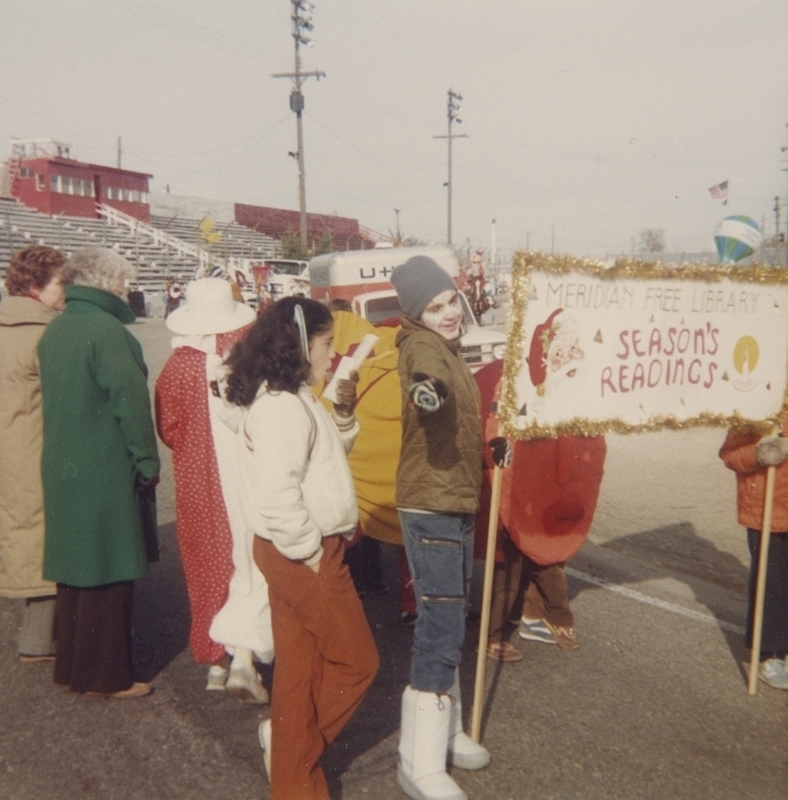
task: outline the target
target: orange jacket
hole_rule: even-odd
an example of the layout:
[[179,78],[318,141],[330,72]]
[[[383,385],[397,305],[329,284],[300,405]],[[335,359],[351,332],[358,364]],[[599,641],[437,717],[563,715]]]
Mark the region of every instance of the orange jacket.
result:
[[[765,484],[767,469],[757,463],[755,451],[755,446],[762,437],[756,432],[730,432],[719,452],[720,457],[728,468],[736,472],[738,519],[741,525],[757,530],[762,527]],[[788,460],[776,468],[773,511],[771,532],[788,532]],[[788,415],[782,424],[782,433],[788,436]]]

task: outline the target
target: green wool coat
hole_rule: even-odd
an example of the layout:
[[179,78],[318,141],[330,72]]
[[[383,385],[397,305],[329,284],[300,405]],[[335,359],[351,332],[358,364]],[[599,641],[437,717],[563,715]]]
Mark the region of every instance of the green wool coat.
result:
[[136,318],[127,304],[114,295],[92,287],[72,286],[66,288],[66,308],[47,328],[38,346],[43,404],[44,436],[42,467],[46,527],[43,577],[80,588],[136,579],[148,571],[141,515],[135,490],[137,475],[150,479],[159,474],[159,461],[142,349],[135,337],[123,326]]

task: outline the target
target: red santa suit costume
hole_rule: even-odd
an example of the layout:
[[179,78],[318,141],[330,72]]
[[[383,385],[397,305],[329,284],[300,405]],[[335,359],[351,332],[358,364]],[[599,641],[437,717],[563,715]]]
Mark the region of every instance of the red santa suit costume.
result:
[[[533,619],[542,619],[551,626],[572,629],[573,622],[563,564],[579,551],[586,539],[593,519],[603,475],[606,444],[603,436],[581,437],[563,435],[555,439],[548,438],[514,442],[511,465],[502,471],[498,534],[489,635],[490,642],[504,643],[508,639],[510,614],[515,611]],[[504,363],[499,361],[485,367],[475,375],[482,399],[482,413],[486,442],[499,435],[496,403]],[[485,466],[481,497],[481,511],[477,516],[476,558],[484,558],[487,541],[493,464],[489,448],[485,448]]]

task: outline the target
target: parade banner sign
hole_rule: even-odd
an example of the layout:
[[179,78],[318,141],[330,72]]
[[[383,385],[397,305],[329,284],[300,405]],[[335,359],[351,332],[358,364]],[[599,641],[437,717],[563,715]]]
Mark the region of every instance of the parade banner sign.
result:
[[610,431],[625,433],[702,425],[728,427],[750,426],[763,431],[780,419],[786,397],[788,360],[788,271],[767,267],[725,267],[698,265],[670,267],[634,260],[619,261],[612,269],[591,261],[519,251],[514,258],[512,306],[502,387],[500,418],[506,434],[520,440],[563,434],[594,435]]

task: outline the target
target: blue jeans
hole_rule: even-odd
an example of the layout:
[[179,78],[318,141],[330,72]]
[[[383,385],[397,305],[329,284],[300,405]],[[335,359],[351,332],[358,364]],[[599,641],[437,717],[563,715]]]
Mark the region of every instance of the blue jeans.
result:
[[470,514],[426,514],[398,510],[405,548],[413,580],[417,604],[417,612],[412,653],[410,685],[416,691],[446,693],[454,682],[455,670],[461,660],[461,648],[464,642],[466,609],[473,569],[473,550],[474,516]]

